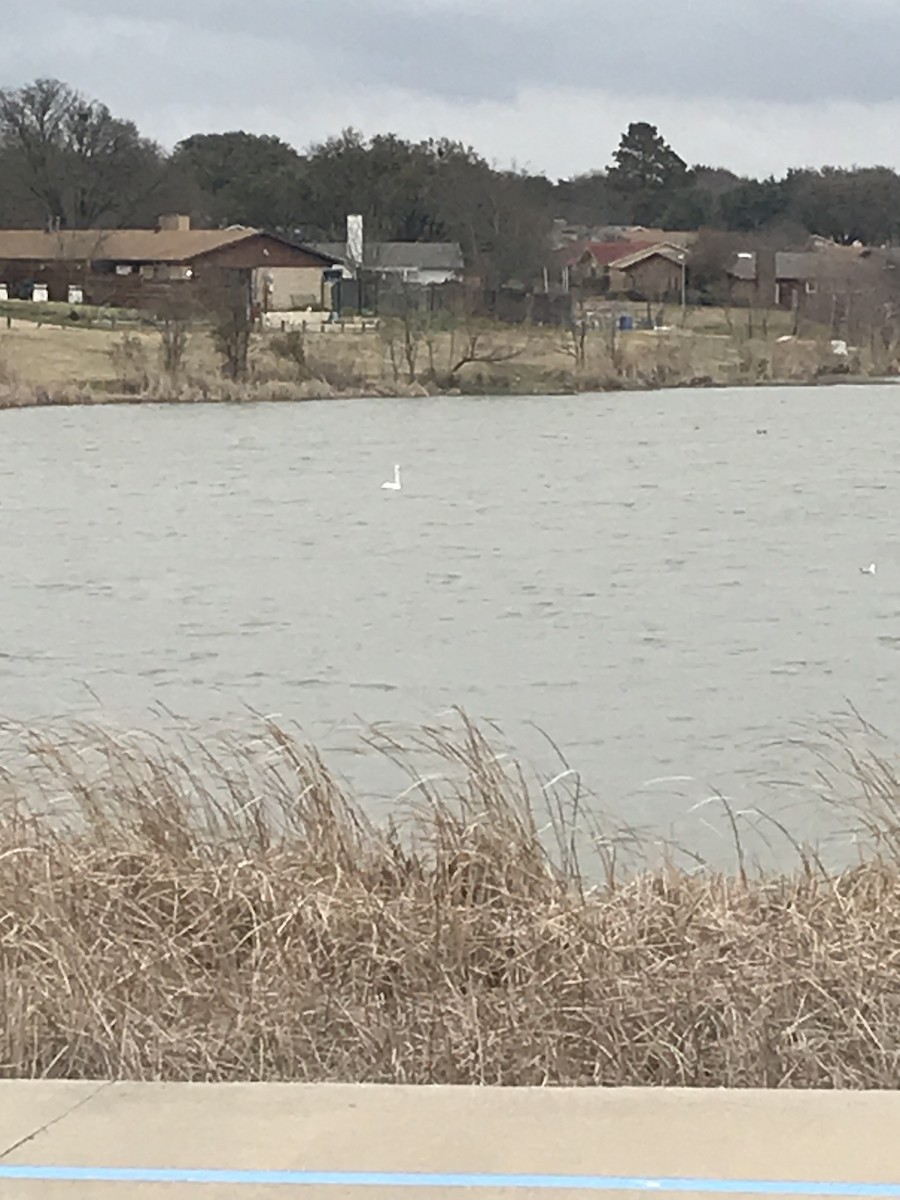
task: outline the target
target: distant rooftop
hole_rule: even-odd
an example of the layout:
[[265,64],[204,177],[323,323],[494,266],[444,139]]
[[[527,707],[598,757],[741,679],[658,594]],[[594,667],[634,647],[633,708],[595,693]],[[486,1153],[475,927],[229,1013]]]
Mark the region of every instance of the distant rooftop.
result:
[[605,266],[621,257],[647,248],[654,243],[645,240],[637,241],[607,241],[581,240],[565,246],[560,252],[564,263],[570,266],[574,266],[586,258],[592,259],[597,265]]
[[78,261],[93,260],[112,260],[126,262],[159,262],[182,263],[225,246],[239,242],[257,234],[255,229],[234,228],[223,230],[206,230],[100,229],[51,231],[0,229],[0,260]]
[[609,264],[611,268],[618,270],[625,270],[655,256],[661,257],[676,265],[680,265],[688,260],[688,253],[685,249],[664,243],[657,243],[634,250],[615,259]]
[[[461,271],[464,267],[464,258],[460,245],[455,242],[430,243],[426,242],[366,242],[363,249],[363,266],[370,269],[381,268],[388,270],[414,270]],[[312,249],[346,263],[350,262],[345,242],[312,243]]]
[[776,279],[813,280],[819,273],[824,260],[813,251],[778,251],[775,256],[775,263]]
[[158,228],[59,230],[23,229],[0,229],[0,260],[52,262],[69,261],[110,261],[135,264],[148,263],[183,264],[222,248],[262,235],[333,261],[339,258],[258,228],[236,225],[223,229],[192,229],[186,216],[161,217]]

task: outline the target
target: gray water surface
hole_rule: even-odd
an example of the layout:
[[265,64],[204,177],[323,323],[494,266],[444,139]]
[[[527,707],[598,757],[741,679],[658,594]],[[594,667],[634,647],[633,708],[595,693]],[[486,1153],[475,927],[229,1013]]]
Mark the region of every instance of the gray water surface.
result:
[[[247,706],[283,714],[326,743],[354,721],[427,721],[454,704],[500,722],[512,742],[539,753],[533,722],[556,739],[608,811],[662,831],[717,787],[743,805],[766,803],[767,789],[797,766],[783,740],[831,719],[850,702],[890,731],[900,656],[900,535],[897,530],[900,396],[893,387],[833,387],[536,398],[389,400],[274,405],[49,409],[3,413],[0,443],[0,549],[5,575],[0,642],[0,709],[25,720],[69,712],[141,724],[157,704],[196,719],[237,717]],[[403,492],[382,491],[396,461],[403,465]],[[816,835],[815,811],[800,818],[800,834]],[[875,577],[858,572],[871,559],[879,565]]]

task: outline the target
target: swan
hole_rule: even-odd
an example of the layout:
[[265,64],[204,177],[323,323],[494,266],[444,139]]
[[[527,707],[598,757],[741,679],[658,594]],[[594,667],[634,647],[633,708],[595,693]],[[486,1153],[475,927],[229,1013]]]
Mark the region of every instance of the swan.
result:
[[399,464],[394,464],[394,475],[393,480],[387,481],[381,484],[382,489],[399,491],[402,487],[401,483],[400,470]]
[[874,575],[876,572],[876,564],[873,562],[867,566],[858,568],[861,573],[867,575]]

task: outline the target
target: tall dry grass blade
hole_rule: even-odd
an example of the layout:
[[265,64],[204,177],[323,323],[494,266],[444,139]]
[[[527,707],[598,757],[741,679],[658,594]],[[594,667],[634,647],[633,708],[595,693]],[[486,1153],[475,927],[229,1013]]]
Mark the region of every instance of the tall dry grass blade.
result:
[[[822,794],[836,806],[848,792],[873,847],[854,868],[832,874],[777,818],[756,814],[787,838],[798,856],[794,872],[749,874],[736,813],[725,800],[738,854],[736,875],[683,870],[674,856],[656,869],[626,862],[637,851],[634,832],[590,830],[580,781],[534,779],[488,732],[459,712],[448,725],[369,731],[367,742],[404,772],[413,790],[400,810],[376,824],[318,753],[272,719],[262,719],[245,735],[142,734],[77,725],[36,730],[3,723],[5,765],[0,777],[0,1076],[195,1080],[343,1080],[513,1084],[894,1087],[900,1082],[900,819],[900,779],[883,745],[873,754],[840,744]],[[581,873],[593,833],[606,856],[593,879]]]

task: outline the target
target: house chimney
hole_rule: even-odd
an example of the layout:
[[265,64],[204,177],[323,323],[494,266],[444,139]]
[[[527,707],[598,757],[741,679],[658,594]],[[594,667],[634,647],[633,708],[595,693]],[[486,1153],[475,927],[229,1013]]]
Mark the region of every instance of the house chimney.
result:
[[189,231],[191,227],[190,218],[188,215],[180,214],[164,214],[159,217],[158,222],[158,231]]
[[355,270],[363,265],[363,218],[361,214],[347,215],[346,255],[349,263]]

